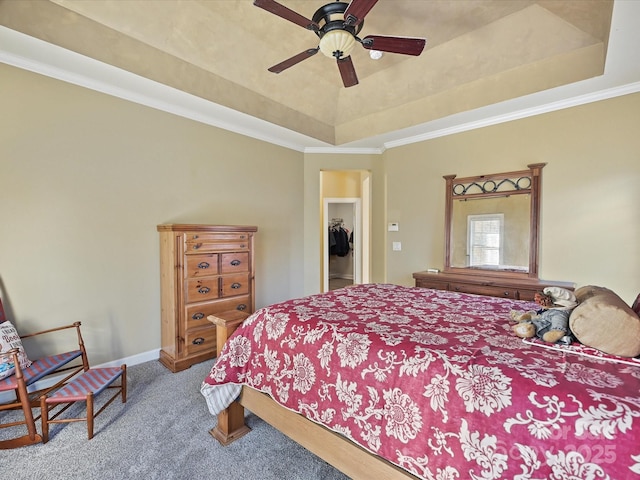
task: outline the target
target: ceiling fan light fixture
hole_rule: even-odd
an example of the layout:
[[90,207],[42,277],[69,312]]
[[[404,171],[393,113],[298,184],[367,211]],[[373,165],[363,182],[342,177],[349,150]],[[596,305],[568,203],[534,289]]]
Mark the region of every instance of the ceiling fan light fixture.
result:
[[357,42],[353,35],[348,31],[340,29],[335,29],[325,33],[320,40],[319,46],[320,50],[325,56],[330,57],[341,58],[348,57],[354,48]]
[[377,60],[383,57],[383,52],[378,50],[371,49],[369,52],[370,58],[374,60]]

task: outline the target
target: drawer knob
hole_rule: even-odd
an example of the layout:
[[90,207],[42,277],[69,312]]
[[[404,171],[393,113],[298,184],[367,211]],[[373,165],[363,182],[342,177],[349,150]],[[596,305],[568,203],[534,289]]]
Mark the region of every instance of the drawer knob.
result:
[[204,294],[209,293],[210,289],[209,287],[203,286],[198,289],[198,293]]
[[199,235],[194,235],[193,234],[192,239],[198,239],[199,237]]
[[233,266],[237,266],[241,264],[241,261],[236,259],[235,259],[230,262],[230,264]]
[[456,290],[454,291],[460,291],[460,288],[456,286],[454,289]]
[[236,282],[232,284],[231,283],[231,288],[233,289],[237,289],[241,288],[241,284],[237,282]]
[[194,250],[200,249],[199,248],[203,245],[200,243],[196,244],[194,244],[193,247]]
[[245,244],[241,244],[240,247],[240,248],[244,248],[247,246]]
[[199,312],[192,314],[192,319],[195,320],[199,320],[203,318],[204,318],[204,314],[200,312]]
[[505,297],[509,297],[510,296],[510,292],[509,291],[505,291],[504,294]]
[[195,345],[200,345],[204,343],[205,339],[202,337],[197,337],[191,342]]
[[244,311],[247,307],[247,305],[245,304],[240,304],[235,308],[240,311]]
[[210,264],[207,262],[202,262],[198,264],[198,268],[201,269],[206,269],[210,267]]
[[241,235],[240,238],[241,239],[245,239],[246,238],[245,235]]

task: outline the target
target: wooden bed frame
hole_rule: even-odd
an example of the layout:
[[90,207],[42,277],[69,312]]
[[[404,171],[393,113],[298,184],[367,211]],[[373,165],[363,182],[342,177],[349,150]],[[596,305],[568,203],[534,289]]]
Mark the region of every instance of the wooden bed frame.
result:
[[[376,455],[371,453],[342,436],[280,405],[269,396],[244,385],[239,399],[218,415],[218,423],[209,433],[225,446],[250,432],[250,428],[245,424],[244,407],[310,451],[353,479],[361,479],[382,478],[390,480],[415,480],[416,477]],[[217,353],[221,352],[225,342],[248,315],[241,312],[227,312],[208,317],[217,327]]]

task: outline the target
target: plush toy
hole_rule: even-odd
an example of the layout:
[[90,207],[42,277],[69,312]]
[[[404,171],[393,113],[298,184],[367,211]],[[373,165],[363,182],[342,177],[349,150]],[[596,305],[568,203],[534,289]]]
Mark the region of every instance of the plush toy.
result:
[[539,310],[520,313],[516,311],[511,311],[511,318],[517,322],[513,327],[514,332],[518,337],[525,338],[537,337],[546,342],[555,343],[569,334],[569,315],[577,303],[575,295],[571,291],[557,287],[547,287],[540,293],[536,293],[534,300],[543,308]]

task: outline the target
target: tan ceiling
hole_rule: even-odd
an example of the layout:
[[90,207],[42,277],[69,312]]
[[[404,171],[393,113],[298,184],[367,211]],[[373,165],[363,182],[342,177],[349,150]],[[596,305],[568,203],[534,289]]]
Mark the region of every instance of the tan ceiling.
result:
[[[378,61],[369,59],[368,51],[358,47],[352,56],[360,84],[344,89],[334,60],[318,54],[276,76],[266,68],[318,44],[315,34],[252,5],[252,0],[0,0],[0,25],[96,59],[335,146],[428,122],[442,117],[598,76],[603,74],[614,0],[380,0],[366,17],[360,38],[371,34],[427,38],[427,47],[420,57],[386,54]],[[319,0],[279,0],[284,5],[308,18],[327,1]]]

